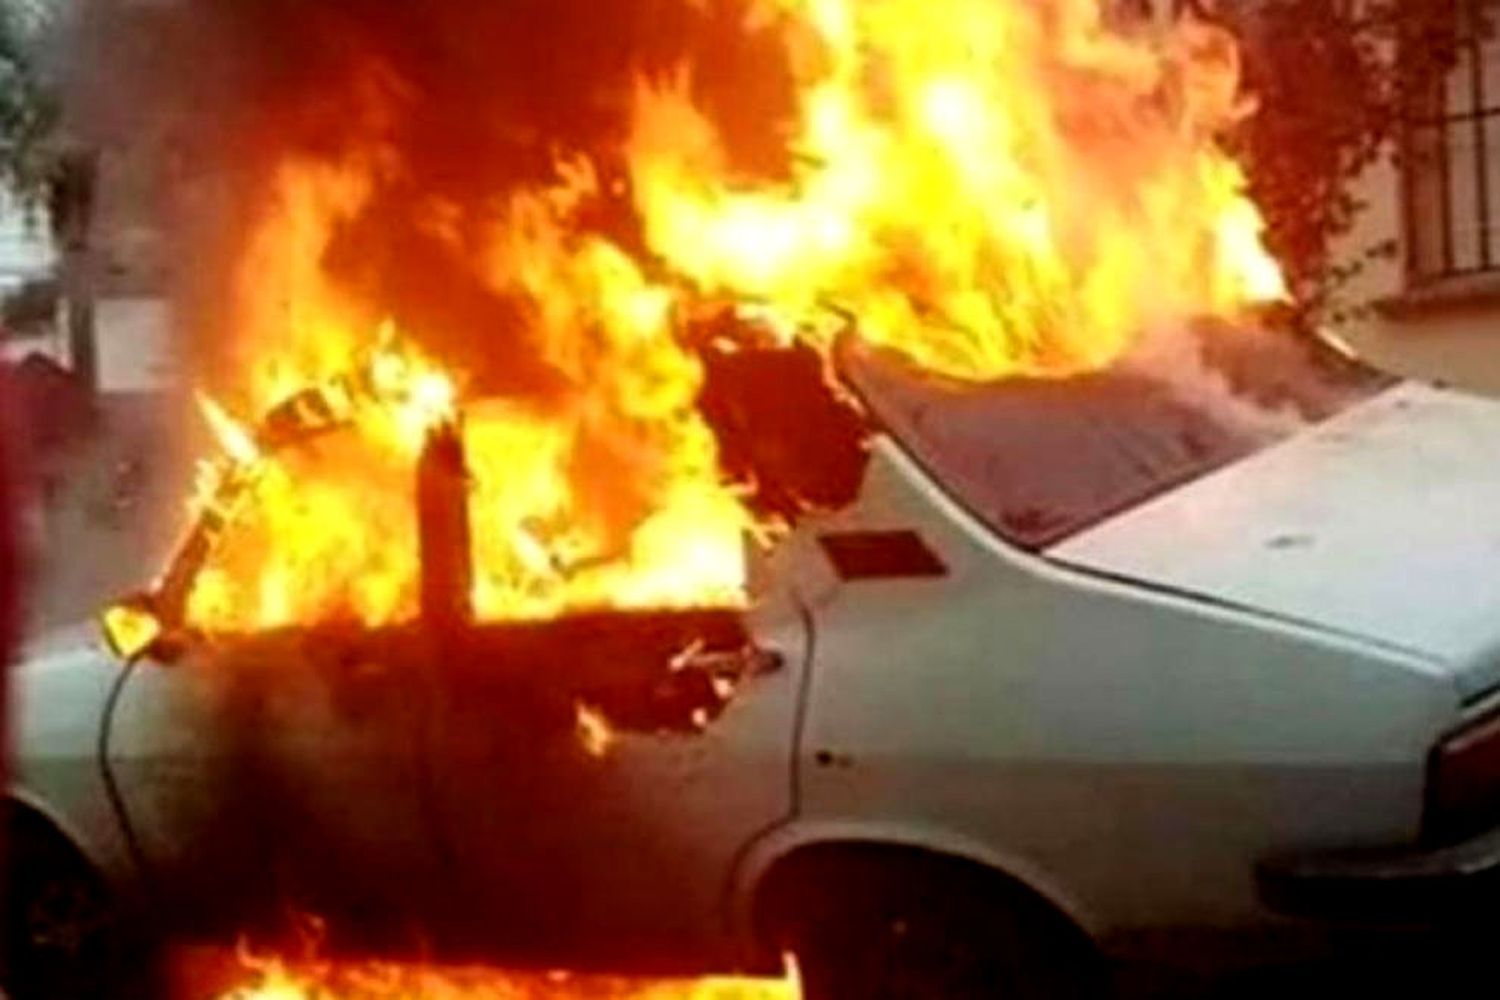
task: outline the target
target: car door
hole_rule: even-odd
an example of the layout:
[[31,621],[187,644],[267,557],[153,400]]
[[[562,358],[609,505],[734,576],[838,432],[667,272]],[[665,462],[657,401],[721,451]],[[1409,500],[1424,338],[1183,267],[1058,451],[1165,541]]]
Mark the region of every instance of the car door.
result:
[[576,643],[525,665],[551,694],[538,696],[533,685],[486,675],[506,668],[473,661],[439,666],[434,768],[447,846],[461,887],[450,915],[466,925],[460,933],[473,951],[571,965],[602,963],[624,967],[719,963],[728,956],[725,904],[737,860],[750,842],[788,816],[792,809],[790,766],[796,710],[809,642],[801,618],[788,601],[768,600],[745,621],[755,648],[772,653],[753,676],[745,676],[717,718],[699,717],[700,727],[652,726],[640,718],[602,730],[585,705],[567,703],[552,680],[600,666],[581,662],[591,653]]
[[123,691],[110,726],[108,761],[124,812],[165,912],[196,930],[237,933],[304,913],[325,918],[334,937],[370,938],[384,945],[415,942],[429,918],[440,874],[423,795],[422,725],[426,687],[397,644],[308,632],[262,637],[198,652],[175,665],[141,664]]

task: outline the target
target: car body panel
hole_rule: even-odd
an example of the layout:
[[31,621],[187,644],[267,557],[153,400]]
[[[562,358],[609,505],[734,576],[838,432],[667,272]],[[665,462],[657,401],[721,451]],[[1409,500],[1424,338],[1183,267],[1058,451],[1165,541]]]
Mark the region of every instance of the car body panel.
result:
[[957,840],[994,845],[996,853],[1019,858],[1041,883],[1061,885],[1094,927],[1135,927],[1166,923],[1242,924],[1267,919],[1255,898],[1251,868],[1261,854],[1311,843],[1398,843],[1418,835],[1426,751],[1459,710],[1459,696],[1447,674],[1418,658],[1279,621],[1084,576],[1008,549],[947,498],[897,446],[879,441],[860,503],[823,520],[815,531],[916,530],[949,568],[945,578],[840,581],[816,545],[806,545],[798,574],[814,618],[817,651],[799,767],[802,824],[836,825],[868,817]]
[[[779,670],[745,679],[724,713],[703,732],[688,734],[615,733],[602,757],[589,754],[574,728],[529,728],[506,703],[443,683],[445,664],[344,661],[335,643],[268,637],[232,651],[203,647],[174,665],[142,661],[121,690],[109,740],[109,764],[145,865],[151,898],[179,931],[209,937],[235,936],[298,913],[318,914],[354,948],[417,949],[451,957],[585,955],[622,965],[722,967],[741,953],[724,918],[730,879],[747,844],[792,813],[792,742],[808,650],[804,617],[783,593],[766,595],[746,619],[757,644],[776,653]],[[12,794],[52,818],[120,888],[141,888],[118,816],[109,801],[95,751],[107,693],[123,667],[85,630],[75,630],[19,671],[20,751]]]
[[240,933],[298,912],[317,914],[381,943],[429,916],[439,872],[430,810],[424,810],[420,794],[422,680],[385,664],[343,661],[336,647],[294,639],[267,638],[249,649],[202,648],[175,665],[143,661],[121,695],[110,743],[110,764],[159,893],[184,926]]
[[10,796],[49,819],[112,885],[131,895],[139,889],[139,875],[110,803],[95,749],[109,689],[119,676],[119,663],[87,627],[59,630],[33,640],[10,672],[13,751]]
[[[804,617],[783,593],[765,594],[746,618],[754,643],[779,655],[780,669],[745,680],[720,716],[696,733],[614,733],[605,752],[593,756],[574,732],[532,728],[508,709],[503,693],[470,686],[452,688],[434,726],[439,765],[433,773],[448,845],[479,924],[503,947],[532,956],[588,956],[597,961],[652,967],[733,961],[740,951],[723,917],[730,878],[742,851],[762,832],[786,820],[792,811],[792,753],[797,705],[808,652]],[[567,670],[566,654],[547,669]]]
[[768,829],[746,849],[733,876],[727,910],[727,922],[739,944],[742,968],[766,963],[766,942],[757,938],[756,911],[760,891],[778,865],[802,851],[846,845],[870,845],[960,860],[1007,876],[1028,888],[1092,937],[1107,932],[1100,915],[1088,909],[1082,900],[1073,895],[1066,879],[1034,866],[1026,855],[1009,853],[1004,844],[970,838],[950,827],[923,823],[907,815],[897,817],[804,814],[800,811],[794,818]]
[[1069,564],[1205,596],[1376,641],[1451,665],[1466,697],[1478,697],[1500,679],[1500,403],[1416,383],[1404,383],[1319,426],[1313,427],[1271,449],[1132,510],[1050,550],[1050,557]]

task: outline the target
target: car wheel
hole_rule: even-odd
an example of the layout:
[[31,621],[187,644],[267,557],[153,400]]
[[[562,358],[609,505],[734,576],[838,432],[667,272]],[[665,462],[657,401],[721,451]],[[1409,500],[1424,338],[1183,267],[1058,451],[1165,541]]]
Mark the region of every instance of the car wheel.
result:
[[918,864],[910,869],[874,860],[836,865],[837,872],[791,888],[780,901],[775,940],[796,959],[806,1000],[1071,1000],[1103,994],[1101,961],[1086,938],[1052,909],[999,879],[979,871],[964,879],[952,872]]
[[4,988],[11,1000],[86,1000],[141,995],[132,986],[133,975],[122,917],[103,881],[75,850],[51,836],[25,828],[12,833],[3,848],[8,852],[5,865]]

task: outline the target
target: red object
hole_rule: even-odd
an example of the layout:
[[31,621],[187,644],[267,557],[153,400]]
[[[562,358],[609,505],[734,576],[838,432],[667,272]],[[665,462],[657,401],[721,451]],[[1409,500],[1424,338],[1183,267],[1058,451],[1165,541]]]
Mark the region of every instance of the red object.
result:
[[[18,536],[20,492],[19,482],[20,458],[17,454],[15,425],[10,412],[13,402],[8,370],[0,363],[0,780],[8,779],[9,719],[9,681],[7,669],[17,649],[21,617],[20,546]],[[8,846],[0,839],[0,858]]]
[[1457,842],[1491,827],[1500,812],[1500,714],[1492,713],[1445,740],[1434,751],[1430,758],[1425,831],[1429,838],[1440,843]]
[[[19,457],[14,454],[15,427],[10,418],[11,397],[8,373],[0,368],[0,667],[9,662],[18,639],[20,574],[17,532],[19,494],[16,463]],[[5,686],[0,681],[0,712],[3,712]]]

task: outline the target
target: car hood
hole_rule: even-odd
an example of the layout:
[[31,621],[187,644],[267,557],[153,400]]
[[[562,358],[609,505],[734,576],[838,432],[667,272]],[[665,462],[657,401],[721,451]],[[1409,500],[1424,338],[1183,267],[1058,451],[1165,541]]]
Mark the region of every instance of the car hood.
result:
[[1464,696],[1473,697],[1500,683],[1500,403],[1409,381],[1401,384],[1264,452],[1175,490],[1050,549],[1048,557],[1066,564],[1231,604],[1371,642],[1447,666]]

